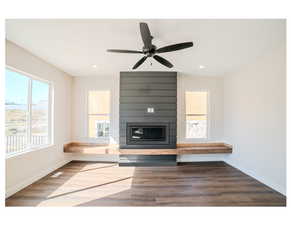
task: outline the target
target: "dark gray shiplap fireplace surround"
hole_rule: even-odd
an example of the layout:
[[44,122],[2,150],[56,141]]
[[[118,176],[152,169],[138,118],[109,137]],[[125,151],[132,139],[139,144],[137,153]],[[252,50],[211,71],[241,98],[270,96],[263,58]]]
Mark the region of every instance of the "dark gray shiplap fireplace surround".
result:
[[[120,124],[119,129],[120,137],[119,144],[121,149],[163,149],[176,148],[177,106],[177,72],[120,72]],[[172,155],[158,155],[146,156],[120,155],[120,165],[163,165],[176,164],[176,156]]]

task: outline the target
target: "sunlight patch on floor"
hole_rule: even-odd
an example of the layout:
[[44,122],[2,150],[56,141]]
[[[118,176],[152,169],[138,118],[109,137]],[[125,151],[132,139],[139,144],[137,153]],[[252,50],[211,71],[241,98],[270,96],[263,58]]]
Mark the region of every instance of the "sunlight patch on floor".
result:
[[95,200],[107,197],[108,196],[120,193],[131,189],[132,183],[132,178],[123,178],[123,180],[119,181],[114,181],[113,179],[112,183],[108,184],[104,183],[102,187],[102,183],[101,186],[95,185],[91,187],[86,187],[82,189],[77,189],[70,192],[65,192],[56,190],[51,194],[50,195],[47,200],[45,200],[39,203],[38,206],[74,206],[86,203]]
[[[101,164],[97,166],[98,167],[89,165],[76,172],[70,177],[66,180],[56,189],[47,196],[45,200],[41,201],[37,206],[67,206],[78,205],[86,203],[93,200],[97,200],[109,196],[131,189],[132,183],[132,178],[134,174],[134,167],[127,167],[121,168],[117,165],[111,164]],[[62,175],[62,172],[57,172],[49,178],[55,179],[54,178]],[[94,173],[95,179],[85,176],[90,173]],[[104,178],[104,172],[107,175]]]

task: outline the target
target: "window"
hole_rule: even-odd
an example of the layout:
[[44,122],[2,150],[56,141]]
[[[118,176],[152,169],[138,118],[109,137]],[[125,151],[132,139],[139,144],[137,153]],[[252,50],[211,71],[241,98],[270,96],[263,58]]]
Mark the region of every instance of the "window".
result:
[[26,151],[35,147],[46,145],[50,143],[50,93],[51,87],[49,83],[34,79],[13,70],[6,69],[5,74],[5,112],[6,116],[5,125],[6,147],[6,153],[10,155],[16,153]]
[[186,138],[207,138],[207,105],[208,93],[206,92],[187,92],[185,93],[186,105]]
[[88,96],[88,129],[89,137],[92,138],[108,138],[109,136],[110,122],[110,91],[89,91]]

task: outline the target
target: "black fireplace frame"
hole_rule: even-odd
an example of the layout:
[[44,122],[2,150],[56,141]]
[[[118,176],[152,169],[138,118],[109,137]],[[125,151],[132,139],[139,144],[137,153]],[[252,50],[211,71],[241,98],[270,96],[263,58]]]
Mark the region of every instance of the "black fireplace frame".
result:
[[[164,122],[130,122],[126,123],[126,145],[130,148],[167,148],[168,145],[169,147],[170,141],[170,123]],[[165,139],[163,140],[133,140],[129,137],[131,137],[131,128],[135,128],[138,127],[165,127]]]

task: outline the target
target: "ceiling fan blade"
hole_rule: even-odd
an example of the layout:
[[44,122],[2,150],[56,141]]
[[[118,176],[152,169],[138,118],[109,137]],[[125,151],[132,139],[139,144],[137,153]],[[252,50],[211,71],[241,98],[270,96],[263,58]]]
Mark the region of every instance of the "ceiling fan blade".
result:
[[132,69],[135,69],[139,67],[147,58],[147,56],[145,56],[139,60],[133,67]]
[[169,61],[164,58],[157,55],[155,55],[152,57],[160,63],[169,68],[172,68],[173,66]]
[[161,53],[175,51],[191,47],[193,46],[193,42],[184,42],[186,43],[181,43],[167,46],[160,48],[156,50],[156,53]]
[[152,45],[152,38],[148,25],[145,23],[140,23],[140,30],[142,38],[145,48],[150,49]]
[[122,53],[144,53],[142,51],[128,50],[114,49],[108,49],[107,52]]

